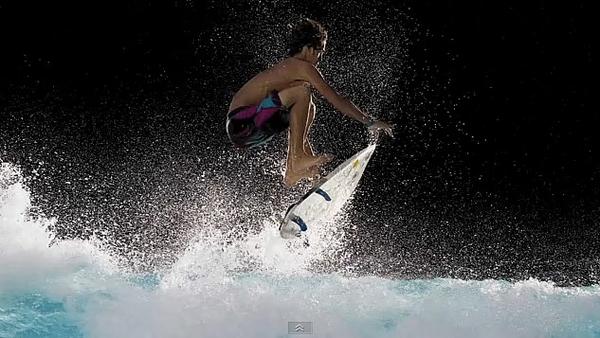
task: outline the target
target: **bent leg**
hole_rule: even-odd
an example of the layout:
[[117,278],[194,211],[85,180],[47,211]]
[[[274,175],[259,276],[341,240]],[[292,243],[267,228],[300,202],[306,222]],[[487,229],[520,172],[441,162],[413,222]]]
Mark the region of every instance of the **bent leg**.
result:
[[303,149],[303,138],[307,120],[310,101],[310,89],[303,85],[300,85],[280,91],[279,96],[283,105],[290,107],[288,143],[288,156],[294,159],[297,158],[302,157]]
[[311,167],[320,165],[326,162],[330,158],[326,156],[316,156],[305,153],[305,136],[307,136],[307,125],[309,118],[309,112],[311,104],[311,98],[310,89],[303,85],[286,89],[279,92],[279,97],[284,105],[291,108],[289,121],[290,123],[288,137],[288,154],[286,164],[285,183],[289,186],[293,185],[299,180],[304,177],[312,177],[315,173],[315,168],[311,169]]
[[308,113],[307,120],[304,132],[303,141],[303,149],[305,154],[310,156],[314,156],[314,152],[308,138],[309,132],[315,117],[316,109],[315,105],[312,101],[312,96],[311,96],[309,105],[309,109]]

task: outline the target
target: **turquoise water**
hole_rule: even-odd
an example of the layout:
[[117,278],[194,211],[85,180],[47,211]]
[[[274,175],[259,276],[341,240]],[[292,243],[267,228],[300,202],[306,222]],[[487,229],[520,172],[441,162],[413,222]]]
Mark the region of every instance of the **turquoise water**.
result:
[[599,288],[560,288],[533,280],[521,282],[438,280],[397,281],[378,278],[350,278],[332,275],[317,275],[300,278],[276,278],[272,276],[247,274],[234,277],[217,285],[196,288],[159,286],[150,288],[125,282],[102,290],[38,291],[32,290],[4,293],[0,301],[0,336],[5,337],[288,337],[287,321],[309,321],[313,323],[313,336],[318,337],[600,337],[600,292]]
[[[267,226],[263,232],[224,247],[217,231],[201,232],[172,267],[154,274],[133,274],[122,268],[93,241],[68,240],[49,246],[51,234],[46,230],[55,220],[30,216],[30,196],[14,168],[4,164],[0,170],[0,337],[298,337],[287,332],[289,321],[312,322],[314,332],[306,337],[600,337],[600,286],[566,288],[533,279],[517,282],[495,280],[471,281],[448,279],[416,280],[397,280],[372,276],[356,277],[339,274],[313,273],[306,267],[323,247],[313,240],[308,250],[285,246],[274,228]],[[238,269],[250,263],[256,269]]]

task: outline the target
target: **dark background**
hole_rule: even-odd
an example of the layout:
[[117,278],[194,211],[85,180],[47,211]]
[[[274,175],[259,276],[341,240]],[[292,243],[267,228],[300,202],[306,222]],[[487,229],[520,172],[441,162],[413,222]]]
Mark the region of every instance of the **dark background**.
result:
[[[200,226],[258,229],[261,219],[285,207],[301,193],[303,186],[288,192],[281,184],[280,168],[285,154],[285,139],[281,137],[255,152],[235,152],[223,132],[224,116],[232,94],[250,77],[282,57],[286,24],[305,15],[323,22],[330,31],[328,50],[321,65],[326,78],[361,107],[397,124],[395,139],[384,138],[348,214],[360,231],[350,229],[345,255],[332,258],[322,269],[357,267],[357,271],[406,277],[523,278],[534,277],[566,284],[596,283],[599,265],[598,228],[599,214],[598,105],[592,98],[596,41],[592,37],[592,9],[582,1],[554,6],[542,1],[515,4],[466,1],[347,2],[239,1],[116,1],[0,2],[0,159],[20,166],[29,185],[36,212],[58,218],[54,231],[59,238],[95,236],[138,267],[146,268],[170,263]],[[340,161],[366,145],[367,134],[320,99],[318,118],[311,136],[318,150],[335,153]]]

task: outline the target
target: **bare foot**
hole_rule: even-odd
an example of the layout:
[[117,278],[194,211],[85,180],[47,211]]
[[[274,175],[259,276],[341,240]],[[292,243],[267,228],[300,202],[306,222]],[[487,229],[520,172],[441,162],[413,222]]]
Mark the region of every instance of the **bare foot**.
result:
[[308,141],[305,141],[303,146],[303,150],[305,155],[308,156],[314,157],[315,155],[313,151],[312,147]]
[[284,179],[284,183],[287,187],[291,187],[298,183],[301,179],[305,178],[310,179],[317,177],[320,173],[319,168],[314,166],[309,168],[309,169],[299,173],[291,170],[286,170]]
[[307,156],[297,157],[291,160],[288,164],[288,168],[293,170],[294,172],[299,173],[303,172],[314,166],[318,167],[332,160],[333,156],[329,154],[314,156]]

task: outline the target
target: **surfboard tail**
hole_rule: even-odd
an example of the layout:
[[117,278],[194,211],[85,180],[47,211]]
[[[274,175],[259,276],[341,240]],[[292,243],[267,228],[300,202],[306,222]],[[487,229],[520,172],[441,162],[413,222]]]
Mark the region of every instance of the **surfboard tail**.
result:
[[286,212],[283,221],[280,226],[280,233],[282,238],[296,238],[301,236],[301,232],[305,232],[311,228],[332,219],[341,210],[343,206],[352,195],[359,182],[366,167],[376,147],[376,144],[372,144],[360,151],[337,167],[318,185],[309,190],[300,200],[289,207]]

